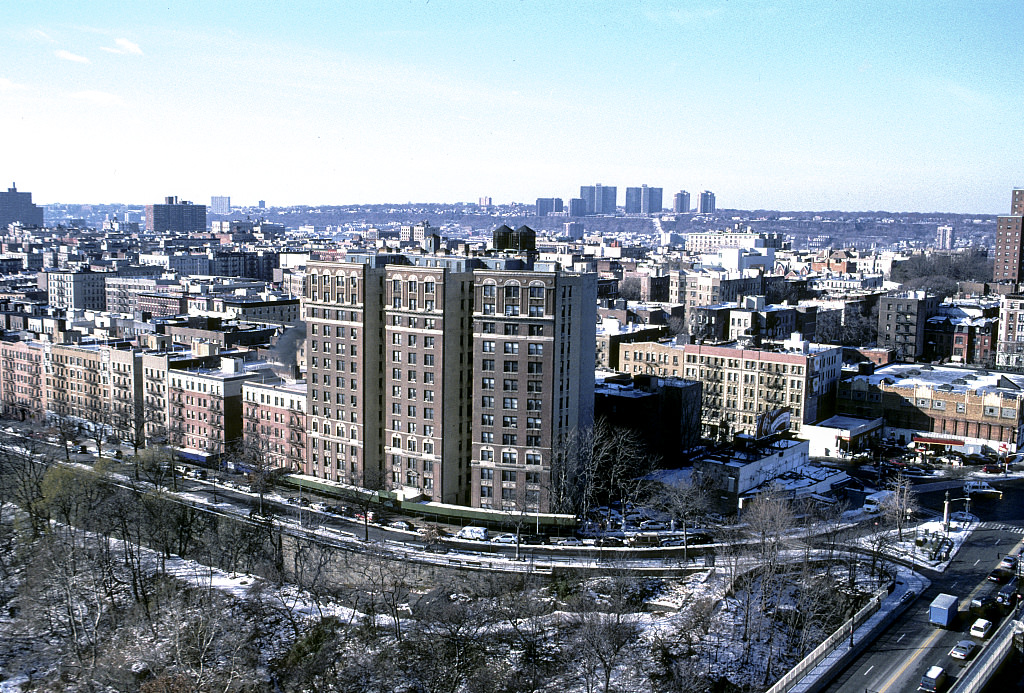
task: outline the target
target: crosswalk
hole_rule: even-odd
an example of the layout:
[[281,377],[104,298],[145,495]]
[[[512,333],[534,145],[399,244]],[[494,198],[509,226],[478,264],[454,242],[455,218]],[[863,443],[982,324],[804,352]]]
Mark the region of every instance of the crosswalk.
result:
[[1024,527],[1016,526],[998,522],[986,521],[978,524],[978,528],[985,529],[1005,531],[1017,534],[1024,536]]

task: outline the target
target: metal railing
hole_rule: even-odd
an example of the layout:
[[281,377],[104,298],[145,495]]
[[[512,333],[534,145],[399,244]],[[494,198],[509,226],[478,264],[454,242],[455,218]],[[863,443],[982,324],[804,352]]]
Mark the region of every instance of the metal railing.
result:
[[764,693],[783,693],[787,691],[823,660],[845,639],[852,639],[853,631],[879,610],[882,602],[889,593],[889,589],[885,588],[880,590],[850,619],[845,622],[832,634],[799,662]]

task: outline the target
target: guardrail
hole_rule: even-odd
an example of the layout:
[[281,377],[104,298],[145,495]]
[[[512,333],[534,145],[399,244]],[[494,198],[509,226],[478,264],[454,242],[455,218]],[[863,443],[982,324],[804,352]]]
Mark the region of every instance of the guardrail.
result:
[[884,598],[889,594],[889,589],[880,589],[869,601],[869,602],[799,662],[764,693],[785,693],[831,653],[834,648],[846,638],[851,638],[858,627],[878,611]]

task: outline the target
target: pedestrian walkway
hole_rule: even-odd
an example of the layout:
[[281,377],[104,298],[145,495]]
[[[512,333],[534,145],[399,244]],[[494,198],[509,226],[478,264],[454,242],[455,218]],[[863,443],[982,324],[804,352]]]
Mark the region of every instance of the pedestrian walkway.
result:
[[927,578],[906,568],[900,568],[896,580],[896,588],[881,604],[878,610],[854,631],[852,647],[850,639],[844,638],[837,647],[801,679],[789,688],[789,693],[806,693],[819,690],[834,676],[896,620],[899,615],[932,583]]
[[1024,536],[1024,527],[991,521],[978,523],[977,528],[981,529],[998,530],[1019,534]]

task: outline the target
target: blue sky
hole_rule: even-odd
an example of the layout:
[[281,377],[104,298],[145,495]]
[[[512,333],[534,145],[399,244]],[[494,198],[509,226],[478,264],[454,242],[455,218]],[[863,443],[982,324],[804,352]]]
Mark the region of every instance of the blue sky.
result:
[[540,196],[574,197],[582,184],[618,185],[620,205],[627,185],[663,186],[667,201],[678,189],[715,191],[720,208],[1008,213],[1011,188],[1024,185],[1024,88],[1024,3],[1014,2],[575,2],[407,0],[403,2],[21,2],[5,3],[0,36],[0,181],[12,180],[41,202],[152,202],[170,194],[208,204],[210,195],[230,195],[234,204],[331,204],[424,201],[531,201]]

